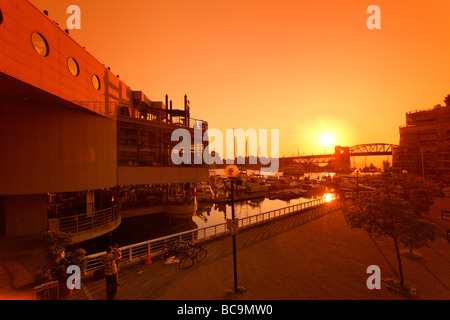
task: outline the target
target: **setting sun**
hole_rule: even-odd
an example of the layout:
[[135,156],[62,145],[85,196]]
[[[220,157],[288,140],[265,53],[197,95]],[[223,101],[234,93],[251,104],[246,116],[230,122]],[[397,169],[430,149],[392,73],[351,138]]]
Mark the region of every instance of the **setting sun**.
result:
[[329,147],[333,146],[335,142],[335,138],[333,134],[327,133],[325,134],[323,134],[319,139],[322,145]]

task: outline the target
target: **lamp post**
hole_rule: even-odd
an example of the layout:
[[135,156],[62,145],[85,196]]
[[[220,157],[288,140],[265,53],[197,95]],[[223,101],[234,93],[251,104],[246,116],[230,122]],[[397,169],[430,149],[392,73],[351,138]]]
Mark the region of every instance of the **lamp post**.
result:
[[[233,226],[235,222],[235,208],[234,201],[235,203],[234,192],[234,183],[239,173],[239,169],[234,165],[228,165],[225,169],[225,175],[230,179],[231,185],[231,201],[232,215],[232,219],[230,225],[231,226]],[[233,255],[234,277],[234,292],[237,293],[237,278],[236,245],[236,241],[235,228],[231,227],[232,240],[233,246]]]

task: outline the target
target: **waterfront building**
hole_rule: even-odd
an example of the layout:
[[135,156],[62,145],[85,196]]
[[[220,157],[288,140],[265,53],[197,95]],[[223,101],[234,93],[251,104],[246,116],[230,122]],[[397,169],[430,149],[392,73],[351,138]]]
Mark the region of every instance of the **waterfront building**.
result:
[[424,110],[417,110],[406,113],[406,124],[399,128],[399,146],[393,149],[393,169],[398,172],[404,171],[433,180],[450,181],[450,106],[444,106],[438,105],[430,109]]
[[[203,165],[191,165],[175,166],[171,160],[172,147],[179,142],[170,140],[172,131],[181,127],[193,133],[196,122],[190,116],[190,102],[185,95],[183,109],[174,109],[166,96],[164,101],[153,101],[140,91],[133,90],[79,44],[44,11],[40,10],[26,0],[2,0],[0,6],[0,236],[16,236],[40,234],[46,230],[73,231],[76,241],[83,241],[106,233],[116,228],[124,217],[160,212],[176,215],[192,215],[195,210],[195,187],[197,183],[208,180],[208,168]],[[208,127],[204,120],[201,124],[203,133]],[[193,145],[193,149],[205,147]]]

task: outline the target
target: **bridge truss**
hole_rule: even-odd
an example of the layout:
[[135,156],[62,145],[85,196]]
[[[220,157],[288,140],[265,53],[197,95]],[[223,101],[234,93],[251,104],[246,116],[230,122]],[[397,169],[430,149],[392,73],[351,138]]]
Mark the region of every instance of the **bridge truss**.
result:
[[[349,157],[364,156],[373,156],[388,155],[392,155],[392,150],[396,145],[384,143],[373,143],[369,144],[362,144],[353,146],[349,148]],[[327,164],[336,159],[334,152],[333,154],[311,155],[292,157],[283,158],[284,163],[294,165],[317,164]]]
[[357,145],[350,147],[350,156],[367,156],[388,155],[392,155],[392,150],[396,145],[389,144],[383,143],[374,143],[370,144],[365,144]]

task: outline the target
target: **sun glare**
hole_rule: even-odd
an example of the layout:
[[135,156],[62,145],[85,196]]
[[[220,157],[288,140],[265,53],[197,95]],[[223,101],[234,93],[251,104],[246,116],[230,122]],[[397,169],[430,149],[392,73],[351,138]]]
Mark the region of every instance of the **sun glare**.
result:
[[323,134],[319,139],[322,145],[328,147],[329,147],[333,146],[335,142],[335,138],[333,134],[327,133],[325,134]]

